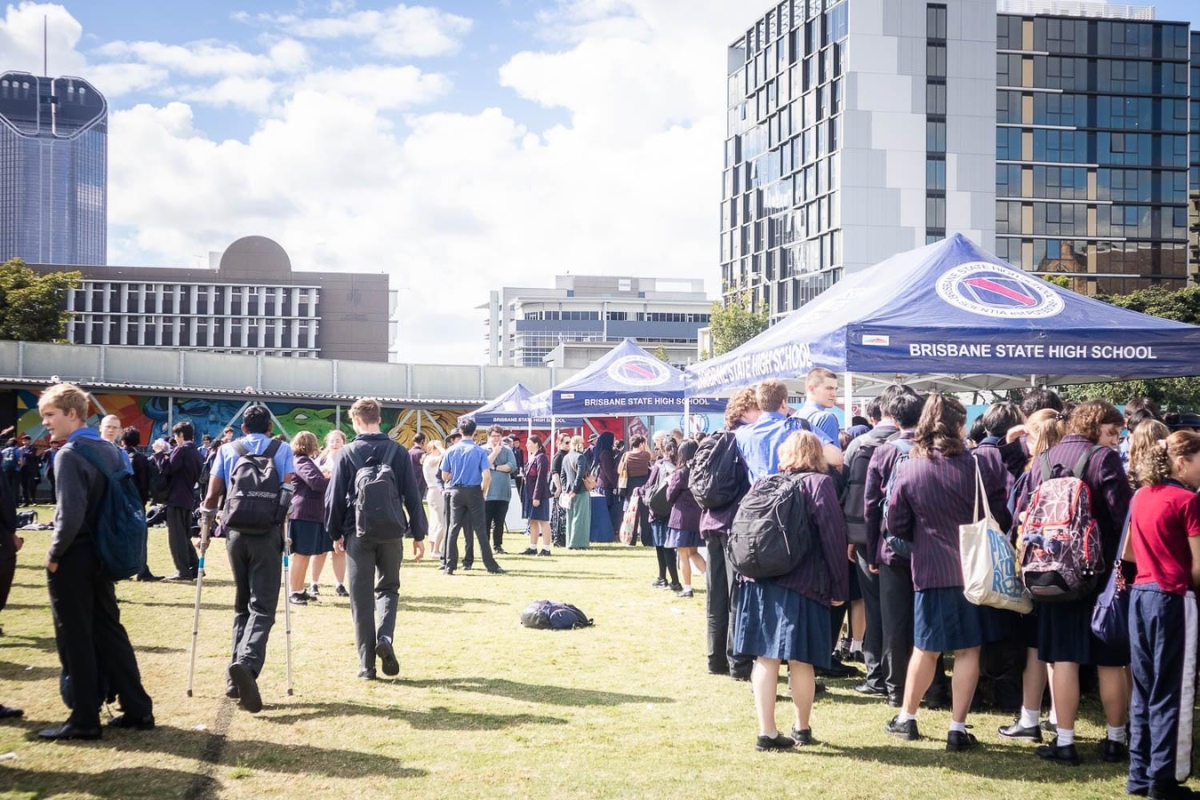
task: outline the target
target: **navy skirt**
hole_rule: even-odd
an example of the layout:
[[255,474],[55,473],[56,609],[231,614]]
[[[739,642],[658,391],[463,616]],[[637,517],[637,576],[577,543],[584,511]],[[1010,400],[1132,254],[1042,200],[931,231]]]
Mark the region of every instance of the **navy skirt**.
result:
[[947,652],[982,646],[985,640],[983,616],[981,607],[972,604],[964,597],[962,587],[933,588],[915,592],[914,611],[914,646],[927,652]]
[[522,518],[529,520],[535,520],[546,521],[550,519],[550,504],[556,501],[553,497],[542,500],[538,507],[532,506],[532,499],[529,495],[530,493],[526,492],[522,504]]
[[650,537],[649,542],[657,547],[665,546],[665,542],[667,535],[667,523],[664,521],[660,522],[651,520],[650,525]]
[[292,552],[299,555],[312,556],[327,553],[333,550],[332,540],[321,523],[313,521],[297,520],[291,520],[290,536],[292,540]]
[[1078,601],[1041,603],[1037,607],[1038,628],[1037,645],[1039,659],[1048,663],[1063,662],[1109,667],[1121,667],[1130,665],[1130,654],[1127,648],[1123,651],[1109,646],[1094,636],[1091,631],[1091,618],[1095,600],[1090,596]]
[[667,527],[664,542],[664,546],[670,548],[698,548],[703,546],[703,541],[698,532],[683,530]]
[[828,669],[831,664],[831,617],[829,608],[770,581],[743,582],[738,589],[735,623],[734,649],[735,655],[759,657],[806,663],[815,667]]

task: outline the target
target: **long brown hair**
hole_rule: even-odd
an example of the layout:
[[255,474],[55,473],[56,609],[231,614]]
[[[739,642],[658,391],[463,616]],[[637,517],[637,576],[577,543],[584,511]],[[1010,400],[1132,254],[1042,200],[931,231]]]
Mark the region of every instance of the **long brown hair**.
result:
[[966,421],[966,411],[962,403],[953,397],[934,392],[930,394],[926,401],[914,434],[913,457],[930,458],[930,451],[937,449],[945,456],[952,456],[962,454],[965,448],[962,439],[962,429]]
[[[1189,458],[1200,451],[1200,434],[1187,431],[1177,431],[1169,436],[1161,445],[1156,443],[1139,467],[1139,476],[1143,486],[1157,485],[1164,483],[1173,476],[1173,464],[1178,457]],[[1145,423],[1137,429],[1141,429]]]
[[1167,440],[1171,433],[1168,427],[1158,420],[1146,420],[1136,427],[1129,436],[1128,465],[1127,472],[1134,489],[1142,485],[1144,480],[1154,468],[1151,463],[1153,454],[1163,448],[1158,442]]

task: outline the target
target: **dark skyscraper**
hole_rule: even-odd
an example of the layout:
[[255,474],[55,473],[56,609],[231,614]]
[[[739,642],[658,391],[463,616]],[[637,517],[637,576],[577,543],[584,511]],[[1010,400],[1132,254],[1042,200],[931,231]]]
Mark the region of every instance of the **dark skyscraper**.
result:
[[20,72],[0,73],[0,262],[17,256],[32,264],[106,265],[107,191],[107,104],[103,96],[86,81],[76,78],[48,78]]

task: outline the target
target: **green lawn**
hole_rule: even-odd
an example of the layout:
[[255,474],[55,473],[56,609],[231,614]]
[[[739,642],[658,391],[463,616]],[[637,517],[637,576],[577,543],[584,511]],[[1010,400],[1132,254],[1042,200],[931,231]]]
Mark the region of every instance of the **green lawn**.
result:
[[[233,590],[221,541],[211,549],[204,595],[195,697],[185,697],[194,586],[126,583],[118,585],[123,615],[154,703],[159,728],[152,732],[112,731],[99,743],[43,744],[30,738],[36,730],[66,719],[57,688],[58,668],[42,564],[49,534],[27,534],[8,608],[0,617],[0,701],[26,709],[24,721],[0,725],[0,796],[9,797],[438,797],[862,797],[1112,797],[1123,793],[1123,769],[1098,763],[1093,743],[1104,734],[1097,708],[1087,707],[1078,731],[1086,763],[1075,769],[1039,764],[1030,747],[999,742],[994,729],[1010,719],[990,713],[971,717],[981,750],[956,756],[943,752],[948,712],[921,712],[920,723],[928,738],[912,745],[890,739],[881,730],[892,709],[853,694],[850,681],[835,681],[818,701],[811,725],[821,745],[784,755],[754,753],[754,717],[749,685],[705,673],[703,594],[688,602],[649,586],[655,572],[653,552],[613,544],[543,559],[500,557],[509,575],[492,577],[478,569],[446,578],[431,563],[405,562],[396,648],[402,665],[399,679],[360,683],[347,601],[334,598],[328,566],[320,605],[293,609],[295,696],[285,696],[283,606],[260,683],[267,707],[252,717],[223,697]],[[595,628],[569,632],[529,631],[518,626],[519,611],[530,601],[545,598],[574,602],[597,620]],[[164,529],[151,530],[151,566],[157,574],[170,572]],[[779,703],[780,730],[791,725],[790,704]],[[509,550],[522,550],[520,536],[509,534]]]

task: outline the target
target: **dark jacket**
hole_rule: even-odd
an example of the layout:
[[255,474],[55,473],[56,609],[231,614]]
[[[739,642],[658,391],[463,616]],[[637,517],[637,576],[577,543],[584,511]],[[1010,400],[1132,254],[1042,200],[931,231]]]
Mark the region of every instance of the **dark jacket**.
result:
[[32,443],[21,448],[20,447],[23,460],[21,467],[22,472],[29,474],[39,474],[40,470],[41,462],[36,444]]
[[667,499],[672,505],[672,510],[668,522],[668,527],[683,531],[699,533],[700,525],[701,509],[688,486],[689,470],[680,466],[669,478],[667,494]]
[[151,494],[151,468],[150,459],[135,448],[126,447],[122,449],[128,454],[130,460],[136,486],[143,505],[147,504],[150,500]]
[[389,465],[394,473],[401,499],[407,511],[408,525],[415,541],[425,540],[428,528],[422,497],[419,491],[408,451],[382,433],[361,434],[339,451],[326,491],[324,502],[326,530],[334,541],[341,539],[346,532],[353,533],[356,527],[355,512],[356,491],[354,481],[357,469],[351,462],[349,453],[360,454],[363,462],[373,456],[379,463]]
[[16,554],[14,537],[17,526],[16,509],[16,497],[11,495],[8,482],[0,479],[0,562],[7,562],[16,559]]
[[308,521],[324,523],[324,499],[329,481],[309,456],[296,455],[294,459],[295,471],[292,478],[292,483],[295,489],[292,499],[289,518],[293,520]]
[[168,457],[164,452],[155,455],[155,464],[162,474],[168,477],[167,507],[194,509],[198,506],[195,490],[196,483],[204,466],[204,458],[194,442],[186,442],[181,446],[174,448]]
[[[884,540],[882,526],[884,492],[891,474],[900,458],[900,451],[888,442],[876,448],[869,463],[866,482],[864,489],[864,516],[866,520],[866,532],[867,542],[865,556],[870,566],[877,566],[881,563],[891,565],[896,556]],[[900,434],[897,438],[911,440],[913,436],[912,430]]]
[[90,542],[93,537],[93,527],[108,480],[81,455],[72,451],[77,448],[90,448],[111,471],[124,467],[124,460],[116,446],[104,440],[81,436],[69,441],[69,446],[64,446],[56,456],[56,503],[51,542],[48,557],[50,561],[59,561],[68,548],[77,543]]
[[416,479],[418,488],[423,497],[428,488],[421,465],[421,461],[425,455],[424,451],[419,447],[415,446],[408,450],[411,466]]
[[849,571],[846,559],[847,547],[844,517],[833,480],[827,474],[809,473],[800,478],[802,488],[808,493],[812,512],[811,521],[815,528],[819,541],[819,549],[809,553],[791,573],[772,580],[779,585],[825,606],[830,606],[833,601],[847,601],[849,593]]
[[533,500],[540,501],[543,508],[549,500],[551,494],[549,481],[550,475],[550,463],[544,452],[540,452],[528,462],[525,474],[526,480],[524,488],[525,497],[529,502],[531,509]]

